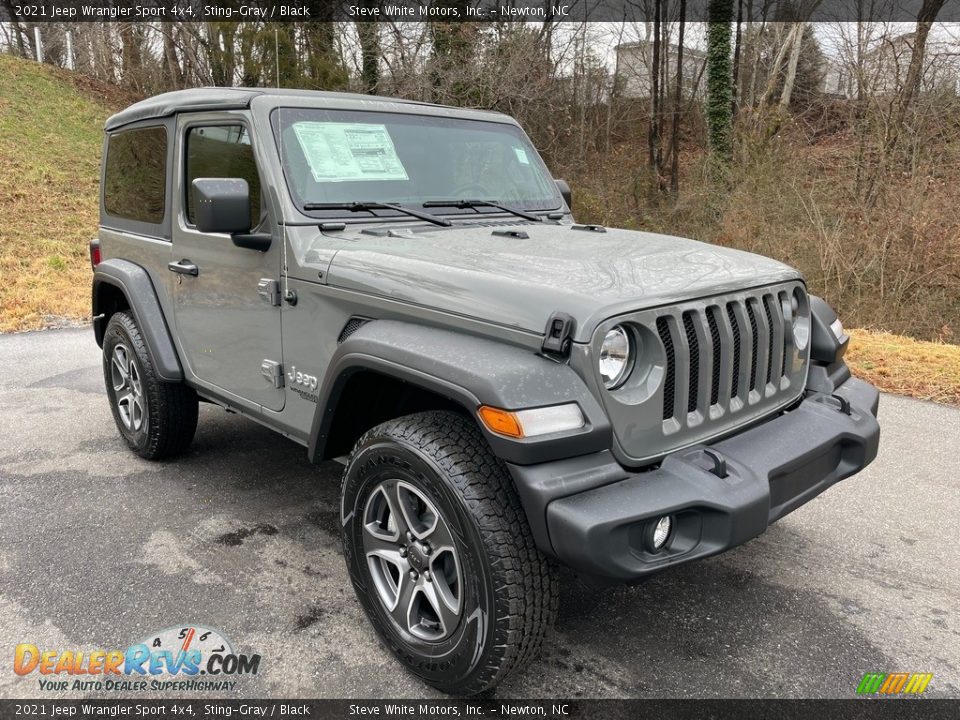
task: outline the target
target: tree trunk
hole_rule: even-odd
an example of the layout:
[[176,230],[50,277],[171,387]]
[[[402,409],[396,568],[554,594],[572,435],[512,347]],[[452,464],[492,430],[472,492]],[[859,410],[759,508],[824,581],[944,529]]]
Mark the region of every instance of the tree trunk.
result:
[[651,177],[651,192],[659,186],[660,169],[659,165],[660,143],[660,109],[659,105],[660,97],[661,32],[661,20],[662,0],[654,0],[655,6],[653,33],[653,54],[650,68],[651,88],[651,105],[648,135],[648,167]]
[[769,71],[766,88],[758,105],[762,108],[770,105],[777,88],[780,75],[780,71],[787,57],[788,52],[792,49],[795,34],[800,23],[794,23],[791,26],[786,38],[780,47],[773,63]]
[[729,159],[731,152],[732,89],[731,84],[731,23],[733,19],[733,0],[710,0],[708,7],[707,52],[707,104],[706,111],[711,149],[722,159]]
[[173,34],[175,26],[171,23],[165,23],[162,29],[164,54],[169,81],[168,85],[169,89],[179,89],[183,87],[184,83],[183,75],[177,55]]
[[780,99],[780,106],[782,110],[787,110],[789,106],[796,77],[796,74],[801,50],[805,23],[797,23],[795,27],[795,32],[783,88]]
[[[732,92],[733,96],[732,107],[732,115],[736,117],[740,97],[739,86],[742,34],[743,10],[743,0],[737,0],[737,13],[733,59],[732,82]],[[681,8],[681,12],[684,13],[684,8]]]
[[686,0],[680,0],[679,15],[678,49],[676,73],[676,82],[671,135],[671,167],[670,190],[673,195],[677,195],[679,188],[679,139],[680,117],[683,88],[683,63],[684,35],[686,12]]
[[907,113],[920,89],[922,81],[926,42],[933,22],[946,0],[924,0],[918,19],[908,72],[895,112],[893,126],[896,135],[901,130]]
[[879,180],[886,171],[891,157],[899,144],[905,127],[905,121],[922,84],[924,59],[926,42],[932,25],[946,0],[924,0],[918,18],[910,62],[904,84],[893,106],[879,160],[866,186],[865,201],[868,207],[872,207],[878,199],[880,186]]
[[375,94],[379,83],[380,75],[379,64],[381,55],[378,23],[372,22],[356,22],[357,31],[361,49],[361,76],[364,93]]

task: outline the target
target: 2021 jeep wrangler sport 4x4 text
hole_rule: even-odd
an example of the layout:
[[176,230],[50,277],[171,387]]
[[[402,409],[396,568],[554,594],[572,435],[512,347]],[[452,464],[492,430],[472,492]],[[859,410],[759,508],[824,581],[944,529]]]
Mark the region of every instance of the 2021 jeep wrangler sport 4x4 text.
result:
[[588,576],[629,582],[736,546],[875,459],[879,436],[876,389],[851,377],[842,359],[848,340],[833,310],[806,290],[800,273],[771,259],[684,239],[573,223],[567,185],[554,179],[515,120],[500,114],[364,96],[281,90],[207,88],[172,92],[137,103],[106,121],[99,236],[92,244],[94,327],[113,415],[123,440],[142,458],[165,458],[186,451],[195,432],[200,399],[248,416],[305,446],[311,460],[342,459],[341,519],[345,560],[359,601],[387,647],[419,678],[449,693],[468,694],[488,689],[535,654],[556,610],[556,562]]

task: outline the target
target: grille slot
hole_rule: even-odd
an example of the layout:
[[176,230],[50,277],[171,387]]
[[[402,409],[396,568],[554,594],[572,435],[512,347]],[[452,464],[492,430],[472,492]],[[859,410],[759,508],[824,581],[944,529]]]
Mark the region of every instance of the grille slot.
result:
[[769,385],[772,379],[773,367],[775,359],[774,351],[776,331],[770,307],[772,300],[772,296],[766,294],[763,298],[762,303],[766,317],[769,330],[768,357],[767,369],[765,383]]
[[720,311],[715,305],[707,309],[707,315],[713,349],[712,366],[712,388],[710,402],[711,405],[716,405],[719,400],[721,373],[721,365],[723,349],[716,314]]
[[741,338],[739,326],[734,307],[734,303],[727,303],[727,311],[733,337],[733,363],[731,393],[734,398],[739,395],[739,382],[741,358]]
[[[781,378],[787,374],[787,355],[786,351],[784,351],[781,362],[781,367],[780,372]],[[786,307],[787,299],[787,294],[784,292],[780,292],[778,296],[781,307]]]
[[699,375],[700,355],[699,344],[692,311],[683,312],[683,323],[689,350],[689,378],[687,412],[691,413],[696,411],[699,399]]
[[757,322],[753,305],[752,299],[746,303],[749,322],[751,327],[752,339],[751,372],[749,386],[749,390],[757,390],[757,371],[759,355],[758,344],[759,336]]
[[659,317],[656,322],[657,331],[664,346],[666,355],[666,372],[664,384],[663,419],[667,420],[674,416],[676,373],[676,366],[674,345],[667,317]]

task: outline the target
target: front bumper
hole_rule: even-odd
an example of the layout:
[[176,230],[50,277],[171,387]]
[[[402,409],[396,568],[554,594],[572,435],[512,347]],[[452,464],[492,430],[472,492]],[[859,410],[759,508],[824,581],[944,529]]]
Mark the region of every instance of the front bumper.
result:
[[[631,582],[673,565],[718,554],[761,534],[771,524],[838,482],[866,467],[878,455],[879,427],[876,417],[879,394],[871,385],[851,378],[835,389],[832,395],[812,392],[794,409],[712,445],[700,445],[668,455],[657,469],[635,472],[620,466],[608,451],[535,466],[510,466],[539,548],[583,573]],[[654,553],[647,542],[653,524],[663,515],[673,515],[673,530],[664,550]],[[725,463],[725,471],[717,466],[719,459]]]

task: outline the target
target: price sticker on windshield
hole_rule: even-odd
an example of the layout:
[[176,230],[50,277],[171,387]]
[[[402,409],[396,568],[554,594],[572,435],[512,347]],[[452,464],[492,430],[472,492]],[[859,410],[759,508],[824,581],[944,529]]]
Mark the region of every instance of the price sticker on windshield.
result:
[[408,175],[396,152],[392,139],[384,125],[377,124],[323,122],[296,122],[293,128],[314,180],[318,183],[377,180],[409,180]]

